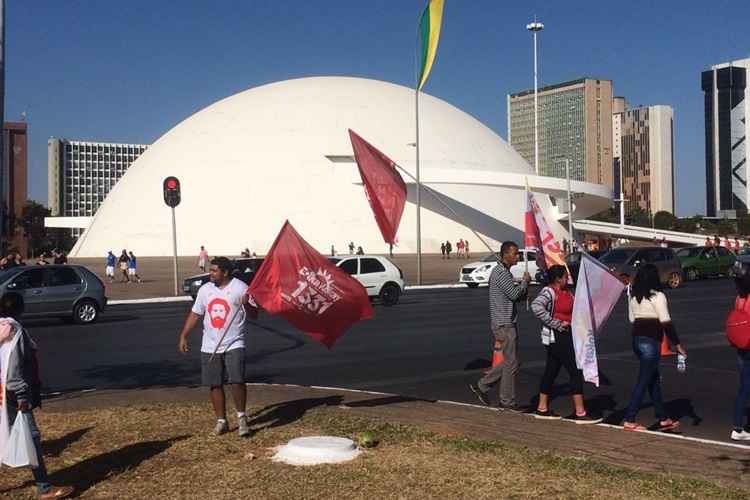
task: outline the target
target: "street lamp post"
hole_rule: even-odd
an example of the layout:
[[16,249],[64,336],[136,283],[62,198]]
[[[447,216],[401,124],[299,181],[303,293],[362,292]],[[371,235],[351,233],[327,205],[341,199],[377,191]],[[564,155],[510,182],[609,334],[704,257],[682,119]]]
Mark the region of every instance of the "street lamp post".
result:
[[535,174],[539,176],[539,158],[538,135],[538,74],[537,51],[537,33],[544,29],[544,25],[542,23],[535,21],[526,25],[526,29],[532,32],[533,36],[534,56],[534,152]]

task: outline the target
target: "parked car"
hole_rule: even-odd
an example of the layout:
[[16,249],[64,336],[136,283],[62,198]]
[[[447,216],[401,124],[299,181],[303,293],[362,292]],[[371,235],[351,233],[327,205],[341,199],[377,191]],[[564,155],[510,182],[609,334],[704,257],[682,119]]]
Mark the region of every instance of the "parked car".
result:
[[350,274],[362,284],[371,298],[378,297],[384,305],[390,306],[397,304],[404,289],[403,271],[385,257],[373,255],[353,255],[351,256],[333,256],[328,258],[335,265]]
[[[568,255],[565,260],[572,279],[574,283],[577,281],[578,274],[580,269],[581,258],[582,252],[577,251],[569,254]],[[591,251],[586,253],[593,258],[598,259],[608,252],[606,251]]]
[[633,279],[639,265],[647,263],[655,264],[659,272],[661,283],[667,285],[671,288],[678,288],[683,283],[683,274],[681,265],[673,250],[669,248],[653,247],[622,247],[609,251],[598,260],[627,282]]
[[[263,262],[263,258],[242,258],[233,261],[233,266],[232,276],[244,282],[249,285]],[[210,277],[209,273],[203,273],[186,278],[183,283],[183,292],[195,299],[201,286],[209,281]]]
[[0,296],[6,293],[17,293],[24,299],[24,317],[30,318],[49,317],[60,317],[72,320],[79,324],[86,324],[95,322],[107,304],[104,285],[96,275],[83,266],[73,265],[42,265],[38,266],[19,266],[0,272]]
[[[488,282],[491,273],[495,266],[499,264],[499,256],[490,255],[479,261],[464,265],[459,272],[459,282],[464,283],[471,288],[476,288],[480,284]],[[511,273],[516,281],[520,281],[526,269],[526,260],[528,257],[528,272],[536,282],[539,278],[539,273],[536,261],[536,252],[523,249],[519,249],[519,262],[510,269]]]
[[703,277],[721,275],[731,276],[736,258],[733,252],[723,247],[711,247],[702,246],[696,247],[683,248],[677,251],[676,254],[681,263],[686,280],[695,280]]

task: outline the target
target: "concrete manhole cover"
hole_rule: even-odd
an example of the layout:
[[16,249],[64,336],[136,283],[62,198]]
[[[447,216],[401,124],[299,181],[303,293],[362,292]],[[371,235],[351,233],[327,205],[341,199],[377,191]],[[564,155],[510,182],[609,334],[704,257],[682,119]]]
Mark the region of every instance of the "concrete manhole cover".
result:
[[278,447],[276,453],[273,457],[273,461],[278,461],[293,465],[310,465],[347,462],[357,457],[361,452],[351,439],[329,436],[314,436],[310,437],[295,438],[285,445]]

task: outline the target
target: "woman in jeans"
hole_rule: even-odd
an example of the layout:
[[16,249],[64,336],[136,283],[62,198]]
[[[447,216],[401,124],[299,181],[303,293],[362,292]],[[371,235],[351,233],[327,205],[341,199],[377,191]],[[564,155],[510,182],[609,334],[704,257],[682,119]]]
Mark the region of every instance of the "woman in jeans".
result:
[[687,356],[674,329],[669,313],[666,296],[659,290],[660,284],[658,269],[652,264],[645,264],[638,269],[632,285],[629,302],[629,320],[633,324],[632,335],[632,348],[640,362],[638,381],[632,393],[631,400],[624,417],[624,430],[646,430],[646,428],[634,421],[646,391],[649,392],[658,422],[658,429],[664,431],[677,428],[680,423],[668,417],[662,399],[659,368],[662,338],[664,333],[682,356]]
[[[750,350],[737,349],[738,362],[740,378],[740,383],[735,401],[733,429],[731,435],[731,440],[750,440],[750,432],[745,431],[745,411],[747,403],[750,398]],[[750,264],[744,263],[739,264],[735,266],[735,282],[738,294],[735,305],[736,308],[745,310],[750,314]]]
[[569,419],[583,425],[601,422],[602,418],[595,418],[588,415],[585,408],[583,398],[583,375],[581,370],[577,368],[571,330],[571,324],[573,305],[573,295],[567,290],[568,272],[564,266],[554,265],[548,271],[548,284],[539,294],[531,305],[532,312],[542,323],[541,337],[547,352],[545,371],[541,381],[538,406],[533,416],[540,419],[560,419],[561,417],[549,408],[549,395],[561,367],[565,368],[569,375],[575,409],[575,415]]

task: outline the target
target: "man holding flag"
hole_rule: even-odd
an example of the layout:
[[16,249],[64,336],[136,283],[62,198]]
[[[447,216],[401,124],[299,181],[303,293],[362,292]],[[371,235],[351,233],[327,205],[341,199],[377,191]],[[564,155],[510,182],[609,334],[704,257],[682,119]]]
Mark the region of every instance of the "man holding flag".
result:
[[530,279],[529,273],[525,271],[521,283],[516,283],[510,271],[511,267],[519,262],[518,244],[511,241],[505,241],[501,247],[501,262],[492,271],[489,281],[489,299],[491,322],[491,328],[496,341],[501,344],[502,362],[498,364],[489,371],[475,384],[469,386],[481,403],[489,406],[490,402],[487,394],[491,386],[500,382],[500,408],[515,411],[519,410],[516,400],[516,378],[519,367],[519,362],[517,352],[517,330],[516,326],[517,316],[516,302],[520,301],[526,296]]
[[217,257],[212,259],[209,271],[211,280],[200,288],[197,297],[181,331],[179,339],[179,351],[184,354],[188,352],[188,335],[203,316],[203,335],[201,349],[201,370],[202,385],[210,387],[210,397],[217,421],[213,433],[218,436],[229,431],[226,415],[224,384],[230,385],[238,420],[238,430],[241,437],[249,436],[250,432],[245,411],[247,393],[245,381],[245,347],[244,340],[247,314],[251,312],[245,283],[231,276],[233,264],[227,257]]

